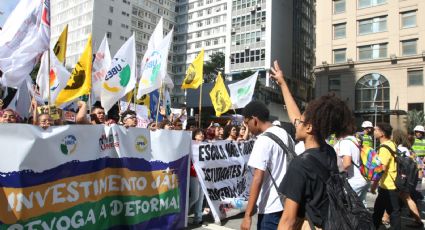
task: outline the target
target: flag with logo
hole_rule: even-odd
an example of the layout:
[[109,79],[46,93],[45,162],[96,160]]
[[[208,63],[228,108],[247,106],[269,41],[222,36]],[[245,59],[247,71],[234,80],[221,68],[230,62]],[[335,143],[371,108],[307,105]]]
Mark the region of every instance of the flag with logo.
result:
[[66,52],[67,48],[67,43],[68,29],[68,25],[66,25],[64,29],[58,39],[53,49],[54,52],[58,59],[61,63],[65,63]]
[[230,93],[230,96],[233,106],[234,109],[240,108],[244,108],[252,99],[254,92],[254,91],[258,76],[258,71],[249,77],[235,83],[231,84],[228,85]]
[[[173,30],[171,30],[160,43],[156,42],[149,42],[153,45],[147,47],[148,48],[142,61],[141,72],[141,78],[139,82],[139,86],[138,91],[137,98],[141,97],[145,94],[152,92],[152,91],[160,88],[166,76],[167,72],[168,54],[170,46],[172,39]],[[158,27],[162,28],[162,24],[161,27],[162,19],[152,35],[151,39],[157,39],[162,36],[162,31],[157,30]]]
[[53,54],[53,51],[50,51],[50,58],[51,56],[50,64],[51,66],[49,74],[49,80],[50,100],[50,104],[55,104],[56,99],[61,91],[67,86],[67,83],[70,78],[71,74],[61,62],[57,59],[56,55]]
[[49,96],[49,74],[50,76],[49,70],[50,72],[49,64],[49,60],[48,54],[49,56],[49,51],[45,51],[41,59],[40,63],[40,67],[37,75],[36,82],[38,88],[38,92],[43,101],[47,101]]
[[191,89],[196,89],[202,84],[203,80],[203,74],[204,54],[204,49],[202,49],[195,59],[189,66],[186,72],[186,75],[181,88],[184,89],[193,88]]
[[230,109],[232,105],[231,100],[226,88],[222,77],[220,71],[217,77],[216,82],[213,88],[209,94],[214,108],[216,112],[216,116],[219,117]]
[[90,34],[85,48],[79,60],[74,68],[68,81],[65,88],[60,92],[56,99],[55,104],[59,106],[64,103],[71,101],[83,95],[90,93],[91,83],[92,59],[92,37]]
[[50,0],[20,0],[16,7],[9,16],[0,34],[0,69],[3,73],[3,77],[0,80],[1,84],[12,87],[20,87],[22,83],[31,72],[42,53],[49,48],[50,36]]
[[134,35],[132,35],[126,42],[118,51],[112,60],[109,70],[106,76],[102,79],[101,96],[101,103],[107,113],[111,109],[116,102],[117,102],[129,92],[134,89],[136,82],[136,56]]
[[106,35],[105,35],[99,48],[95,55],[95,58],[93,62],[92,79],[92,105],[95,101],[99,101],[101,100],[101,96],[102,82],[105,77],[106,76],[111,64],[111,56],[109,48],[109,46]]

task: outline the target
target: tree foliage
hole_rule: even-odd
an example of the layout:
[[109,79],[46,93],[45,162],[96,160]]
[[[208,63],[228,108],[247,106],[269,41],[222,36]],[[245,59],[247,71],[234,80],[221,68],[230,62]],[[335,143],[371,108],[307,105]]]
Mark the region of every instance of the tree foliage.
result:
[[408,112],[407,121],[407,128],[409,132],[412,132],[415,126],[420,125],[425,125],[425,118],[424,111],[421,111],[413,110]]
[[220,52],[218,52],[210,55],[210,60],[205,62],[204,65],[204,82],[208,83],[209,82],[213,82],[215,79],[219,71],[223,72],[224,71],[225,61],[225,57],[224,53]]

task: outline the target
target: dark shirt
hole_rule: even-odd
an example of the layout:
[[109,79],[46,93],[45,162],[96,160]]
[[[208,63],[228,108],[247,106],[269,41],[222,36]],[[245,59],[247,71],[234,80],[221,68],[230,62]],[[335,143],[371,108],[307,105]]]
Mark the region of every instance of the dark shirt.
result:
[[[311,168],[310,165],[317,165],[319,160],[328,170],[338,171],[336,154],[332,146],[326,145],[321,152],[320,148],[308,149],[302,154],[296,157],[291,163],[282,182],[279,187],[279,191],[288,198],[298,203],[300,207],[297,214],[298,218],[304,218],[306,209],[308,210],[308,213],[313,222],[317,226],[322,226],[324,218],[327,214],[329,204],[324,181],[319,178],[318,172],[319,168]],[[310,159],[310,157],[314,157],[316,159]]]

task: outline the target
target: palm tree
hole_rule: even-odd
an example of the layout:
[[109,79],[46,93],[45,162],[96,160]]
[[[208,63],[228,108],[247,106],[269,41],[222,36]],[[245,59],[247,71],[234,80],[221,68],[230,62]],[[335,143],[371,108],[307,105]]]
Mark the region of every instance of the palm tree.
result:
[[424,111],[421,111],[413,110],[408,112],[407,121],[407,128],[409,132],[413,132],[414,127],[418,125],[424,125],[425,123],[425,118]]

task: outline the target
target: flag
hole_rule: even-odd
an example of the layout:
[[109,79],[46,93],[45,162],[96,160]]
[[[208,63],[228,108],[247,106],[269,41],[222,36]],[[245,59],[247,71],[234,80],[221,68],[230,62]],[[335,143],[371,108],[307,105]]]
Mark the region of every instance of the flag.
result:
[[43,54],[42,58],[41,58],[39,71],[37,75],[36,82],[38,89],[39,94],[43,101],[47,101],[49,96],[49,77],[50,73],[49,72],[50,68],[49,67],[49,60],[48,54],[49,56],[49,51],[45,51]]
[[101,95],[101,103],[107,113],[111,109],[116,102],[117,102],[129,92],[134,89],[136,82],[136,56],[134,34],[124,44],[118,51],[112,60],[109,70],[104,78],[102,82]]
[[149,94],[150,103],[149,108],[150,112],[150,116],[152,120],[156,120],[156,117],[158,113],[158,120],[159,122],[163,120],[163,116],[158,112],[158,103],[159,103],[163,104],[160,101],[160,94],[158,88],[150,93]]
[[202,84],[203,80],[203,74],[204,54],[204,49],[202,49],[195,59],[189,66],[186,72],[186,75],[181,88],[184,89],[193,88],[191,89],[196,89]]
[[12,100],[8,105],[7,108],[15,110],[22,118],[28,118],[30,115],[29,110],[31,103],[31,98],[30,94],[32,85],[32,80],[30,76],[28,75],[17,90],[17,91]]
[[165,88],[164,93],[164,101],[166,113],[167,116],[171,114],[171,98],[170,93],[168,88]]
[[161,87],[161,85],[165,78],[167,73],[168,55],[169,50],[172,39],[173,29],[170,31],[164,39],[162,39],[162,21],[162,17],[150,39],[147,50],[142,60],[141,71],[141,78],[139,82],[139,86],[138,91],[137,98],[141,97],[145,94],[152,92],[152,91]]
[[230,109],[232,105],[231,100],[228,93],[226,88],[222,77],[220,71],[217,77],[216,82],[213,88],[210,93],[210,97],[213,105],[216,112],[216,116],[219,117]]
[[20,1],[7,20],[0,34],[0,69],[3,73],[3,77],[0,78],[1,84],[12,87],[20,87],[23,82],[33,69],[38,59],[45,50],[48,50],[50,39],[50,0],[37,1],[31,0],[20,0]]
[[95,55],[95,60],[93,61],[92,80],[92,103],[93,105],[95,101],[100,101],[102,85],[102,82],[105,77],[106,76],[111,64],[111,56],[109,48],[109,46],[106,35],[105,35],[96,54]]
[[71,74],[61,62],[57,59],[56,55],[54,55],[52,50],[50,50],[50,64],[51,66],[49,74],[49,78],[50,100],[50,104],[55,104],[56,99],[61,91],[67,86],[67,83],[71,75]]
[[67,24],[59,37],[53,49],[54,53],[57,57],[58,59],[61,63],[65,63],[66,52],[67,48],[67,44],[68,28],[68,24]]
[[79,60],[73,70],[65,88],[61,91],[56,99],[55,104],[58,106],[64,103],[72,100],[86,94],[90,94],[91,82],[92,60],[92,37],[90,34],[85,48]]
[[232,84],[228,85],[230,93],[230,95],[233,106],[234,109],[239,108],[244,108],[252,99],[252,98],[257,80],[258,75],[258,71],[254,73],[254,74],[247,78]]

